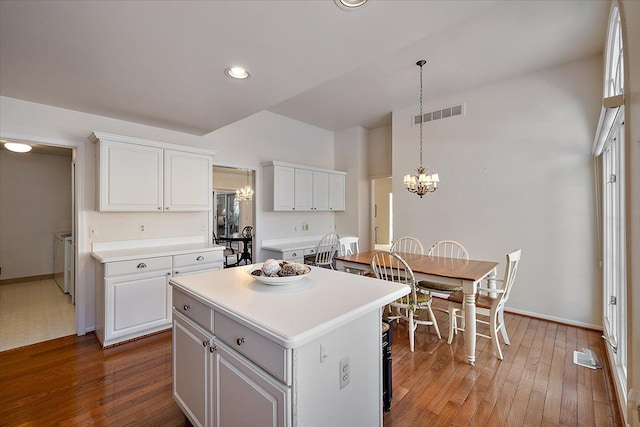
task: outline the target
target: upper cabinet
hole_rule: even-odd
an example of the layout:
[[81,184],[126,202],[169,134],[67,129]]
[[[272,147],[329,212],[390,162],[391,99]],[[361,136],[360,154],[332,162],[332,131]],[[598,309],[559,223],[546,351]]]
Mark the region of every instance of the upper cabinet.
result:
[[322,169],[273,161],[263,165],[263,173],[265,193],[264,198],[264,209],[270,211],[345,211],[345,172]]
[[98,144],[98,203],[100,211],[207,211],[211,209],[210,197],[212,189],[212,152],[186,147],[100,133],[94,133],[91,139]]

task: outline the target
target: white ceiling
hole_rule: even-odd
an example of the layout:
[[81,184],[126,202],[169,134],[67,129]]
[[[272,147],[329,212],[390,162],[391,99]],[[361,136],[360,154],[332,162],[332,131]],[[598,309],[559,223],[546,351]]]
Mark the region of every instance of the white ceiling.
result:
[[[414,63],[423,58],[427,60],[424,71],[425,99],[442,96],[603,52],[609,1],[589,0],[454,1],[372,0],[358,11],[342,11],[331,0],[157,1],[27,1],[1,0],[0,5],[0,95],[196,134],[205,134],[265,109],[336,132],[354,126],[373,128],[390,124],[390,111],[417,104],[419,68]],[[251,71],[253,77],[244,81],[230,80],[222,71],[229,65],[243,65]]]

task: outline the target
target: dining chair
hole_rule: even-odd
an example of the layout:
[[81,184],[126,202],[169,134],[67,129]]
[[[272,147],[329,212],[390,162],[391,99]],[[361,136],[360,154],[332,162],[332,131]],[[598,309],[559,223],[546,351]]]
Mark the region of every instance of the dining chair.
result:
[[406,236],[396,240],[392,245],[390,249],[390,252],[410,253],[415,254],[424,255],[424,250],[423,246],[419,240],[415,238]]
[[[348,236],[350,237],[343,237],[339,239],[339,246],[338,255],[341,256],[353,255],[359,253],[359,237]],[[372,271],[367,269],[362,269],[351,267],[344,267],[344,271],[350,273],[371,277],[375,277]]]
[[[225,242],[221,243],[221,241],[216,234],[214,230],[212,233],[213,239],[213,243],[219,245],[223,245],[226,247],[223,251],[223,255],[224,259],[223,266],[226,267],[239,263],[239,258],[240,254],[233,249],[230,245],[230,242]],[[231,264],[229,264],[229,257],[235,258],[235,261]]]
[[315,258],[309,263],[312,265],[334,269],[333,263],[333,259],[339,247],[339,236],[334,233],[328,233],[321,238],[316,247]]
[[[477,332],[476,335],[491,339],[493,342],[498,359],[503,360],[503,356],[498,337],[498,331],[500,331],[506,345],[510,345],[510,343],[504,322],[504,306],[508,299],[514,283],[518,266],[521,256],[521,249],[508,254],[507,257],[504,279],[491,279],[503,283],[502,288],[492,288],[478,287],[479,292],[476,296],[476,322],[488,325],[490,330],[489,336]],[[463,291],[457,291],[448,296],[449,306],[449,332],[448,343],[451,344],[454,335],[458,330],[463,331],[464,327],[458,327],[457,323],[458,319],[464,319],[464,296]],[[488,320],[480,319],[477,316],[488,317]],[[489,294],[479,293],[481,292],[486,292]]]
[[339,248],[338,255],[343,256],[359,253],[359,237],[347,236],[349,237],[345,237],[339,238]]
[[[443,240],[436,243],[428,250],[427,255],[432,256],[469,260],[469,256],[467,251],[464,246],[457,242],[452,240]],[[456,291],[462,291],[462,286],[440,283],[432,281],[420,280],[417,285],[419,292],[428,293],[432,296],[435,293],[447,296]],[[446,312],[449,310],[437,307],[432,307],[436,310]]]
[[[415,331],[418,325],[422,325],[433,326],[440,340],[441,337],[440,332],[431,307],[431,296],[427,294],[416,292],[416,280],[413,271],[402,257],[396,253],[384,251],[376,251],[373,256],[371,262],[371,266],[377,278],[403,284],[412,288],[410,293],[389,304],[390,314],[388,318],[392,320],[403,320],[408,322],[410,349],[413,353],[415,345]],[[430,320],[420,319],[423,310],[427,310]]]
[[250,239],[247,244],[247,250],[248,248],[250,258],[252,259],[253,253],[252,246],[253,248],[253,226],[249,225],[244,227],[243,228],[241,234],[244,238]]

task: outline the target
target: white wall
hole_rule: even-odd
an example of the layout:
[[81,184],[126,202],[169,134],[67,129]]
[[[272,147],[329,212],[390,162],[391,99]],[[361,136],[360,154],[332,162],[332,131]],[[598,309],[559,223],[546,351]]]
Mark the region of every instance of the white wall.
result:
[[599,286],[591,149],[601,101],[602,58],[598,56],[436,100],[427,100],[425,111],[465,102],[467,115],[424,124],[424,164],[429,170],[440,174],[441,184],[438,191],[421,198],[404,190],[402,176],[418,167],[419,127],[410,125],[410,117],[418,111],[417,106],[393,112],[393,145],[394,237],[413,234],[427,246],[441,239],[453,239],[463,243],[473,259],[499,260],[501,275],[507,252],[522,248],[522,261],[508,308],[595,327],[601,326],[601,292]]
[[392,170],[392,128],[390,126],[369,130],[367,137],[367,164],[369,177],[382,177],[391,176]]
[[2,268],[0,279],[8,279],[53,274],[54,234],[71,230],[71,157],[29,153],[19,154],[0,149],[0,264]]
[[336,150],[335,161],[336,169],[347,172],[345,183],[345,211],[335,213],[336,231],[339,235],[359,236],[359,249],[366,250],[370,245],[369,231],[370,227],[369,196],[369,183],[367,175],[367,130],[361,127],[354,127],[335,133],[335,140]]
[[[84,181],[78,183],[81,198],[78,239],[79,260],[78,265],[78,296],[83,294],[86,311],[79,309],[78,313],[83,313],[79,330],[91,330],[95,324],[94,265],[90,256],[91,244],[95,241],[173,237],[202,234],[209,238],[209,213],[103,213],[95,211],[95,146],[87,140],[92,131],[96,131],[217,150],[214,161],[216,165],[256,169],[256,230],[258,245],[260,240],[296,235],[289,224],[305,222],[310,225],[309,234],[323,234],[324,230],[333,229],[333,213],[276,213],[263,211],[261,194],[262,170],[259,164],[271,160],[279,160],[326,168],[334,168],[333,133],[268,112],[262,112],[204,136],[197,136],[69,110],[4,97],[0,97],[0,135],[7,137],[59,141],[63,145],[81,146],[84,157],[78,159],[84,172]],[[89,224],[98,230],[95,239],[90,239],[87,232]],[[145,223],[145,231],[142,235],[138,230],[139,223]],[[207,225],[206,232],[201,230],[202,223]]]

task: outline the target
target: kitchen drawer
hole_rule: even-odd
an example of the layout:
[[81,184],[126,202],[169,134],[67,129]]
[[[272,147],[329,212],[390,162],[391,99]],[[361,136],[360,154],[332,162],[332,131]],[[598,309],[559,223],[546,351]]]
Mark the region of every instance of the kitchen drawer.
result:
[[213,263],[218,262],[223,263],[223,250],[214,250],[212,251],[207,251],[178,255],[173,255],[173,267],[175,268],[191,266],[202,264]]
[[209,271],[219,270],[223,268],[223,262],[217,262],[215,263],[211,263],[185,267],[175,268],[173,269],[172,274],[173,277],[178,277],[186,274],[206,272]]
[[305,248],[304,251],[304,255],[315,255],[316,253],[316,247],[312,247],[314,248]]
[[288,251],[283,251],[282,254],[282,259],[288,261],[300,261],[304,256],[304,251],[305,250],[301,249],[300,250]]
[[213,326],[212,324],[213,318],[212,314],[213,310],[208,306],[177,289],[173,287],[173,305],[176,310],[189,318],[208,330],[213,332]]
[[284,383],[290,385],[291,383],[291,376],[289,368],[290,364],[291,351],[282,347],[265,337],[224,315],[216,311],[214,314],[214,323],[215,327],[214,334],[220,339],[231,347],[245,356]]
[[126,261],[109,262],[105,264],[105,277],[109,277],[123,275],[136,274],[166,269],[171,270],[172,264],[172,256],[165,256],[167,257],[143,258]]

